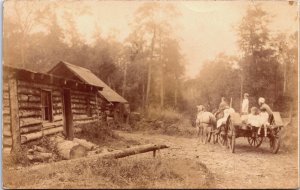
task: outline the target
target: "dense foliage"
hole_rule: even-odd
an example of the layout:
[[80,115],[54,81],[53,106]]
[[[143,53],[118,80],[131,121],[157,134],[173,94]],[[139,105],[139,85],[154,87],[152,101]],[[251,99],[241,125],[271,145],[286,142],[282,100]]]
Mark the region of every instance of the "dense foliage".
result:
[[254,106],[259,96],[265,97],[272,106],[279,105],[283,108],[286,103],[287,97],[297,98],[297,49],[297,32],[271,35],[269,28],[270,18],[269,14],[260,7],[250,7],[236,29],[241,55],[226,55],[222,52],[213,60],[209,60],[203,65],[196,78],[186,80],[184,76],[186,60],[180,48],[180,38],[174,34],[176,18],[180,17],[180,13],[173,4],[162,4],[155,2],[146,2],[136,10],[130,23],[131,30],[124,42],[117,40],[115,31],[104,37],[101,33],[101,27],[96,24],[92,43],[86,42],[79,32],[76,23],[76,17],[90,14],[89,7],[83,6],[73,11],[56,2],[38,1],[11,1],[5,3],[10,4],[9,9],[4,9],[4,21],[3,46],[4,64],[16,66],[42,72],[46,72],[61,60],[85,67],[91,70],[110,86],[130,102],[132,111],[149,107],[170,108],[182,111],[193,111],[196,104],[205,104],[210,109],[216,108],[222,95],[227,97],[229,102],[232,97],[232,104],[235,109],[239,110],[242,94],[247,91],[251,97],[250,103]]

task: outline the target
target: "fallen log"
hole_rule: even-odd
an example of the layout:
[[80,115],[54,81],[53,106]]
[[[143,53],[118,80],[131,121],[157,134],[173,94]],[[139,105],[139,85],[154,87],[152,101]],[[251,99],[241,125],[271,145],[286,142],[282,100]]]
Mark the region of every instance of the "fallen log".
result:
[[48,160],[53,156],[52,153],[44,153],[38,152],[40,153],[36,153],[32,155],[27,155],[27,157],[30,161],[39,162],[47,161]]
[[107,154],[105,154],[101,156],[99,154],[99,156],[104,158],[107,159],[113,158],[116,159],[125,157],[137,154],[144,153],[148,152],[153,151],[153,155],[155,156],[155,152],[158,150],[168,148],[170,147],[166,145],[157,145],[149,144],[147,145],[142,145],[135,147],[129,148],[122,150],[115,151]]
[[86,149],[90,151],[91,150],[92,150],[98,146],[94,144],[83,139],[74,138],[73,141],[76,142],[81,145],[85,147]]
[[87,155],[87,151],[85,147],[84,147],[78,143],[73,141],[65,140],[61,137],[56,137],[58,138],[54,138],[55,145],[58,153],[62,158],[66,160],[82,157]]

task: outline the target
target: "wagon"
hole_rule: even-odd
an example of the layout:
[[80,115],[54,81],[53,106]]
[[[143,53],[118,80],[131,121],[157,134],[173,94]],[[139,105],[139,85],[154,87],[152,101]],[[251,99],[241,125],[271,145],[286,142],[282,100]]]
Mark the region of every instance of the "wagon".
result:
[[[243,137],[247,138],[249,145],[256,148],[260,147],[263,141],[265,134],[263,128],[259,136],[257,133],[257,128],[247,125],[242,122],[242,116],[238,113],[232,113],[228,118],[226,124],[221,126],[221,130],[216,139],[222,146],[227,146],[232,153],[235,153],[236,138]],[[283,123],[279,112],[273,112],[273,118],[271,121],[270,125],[267,130],[267,137],[269,140],[271,152],[275,154],[279,151],[280,143],[279,133],[283,127]]]

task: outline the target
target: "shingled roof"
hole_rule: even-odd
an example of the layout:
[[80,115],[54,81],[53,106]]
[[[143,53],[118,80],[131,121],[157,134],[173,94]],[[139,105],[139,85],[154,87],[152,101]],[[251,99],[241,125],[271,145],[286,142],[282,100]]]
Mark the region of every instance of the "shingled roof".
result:
[[89,70],[85,68],[78,66],[72,64],[64,61],[60,61],[58,64],[49,71],[47,72],[50,74],[60,74],[59,70],[63,67],[67,68],[71,73],[84,82],[88,83],[88,84],[96,86],[103,87],[103,90],[98,92],[109,102],[114,102],[127,103],[127,100],[126,100],[116,92],[113,90],[99,78],[93,73]]

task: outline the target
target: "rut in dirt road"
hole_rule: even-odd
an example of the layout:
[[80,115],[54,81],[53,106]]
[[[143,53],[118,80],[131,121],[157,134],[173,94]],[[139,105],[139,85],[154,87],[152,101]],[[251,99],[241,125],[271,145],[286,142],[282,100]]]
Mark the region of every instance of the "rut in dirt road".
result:
[[210,171],[214,176],[215,181],[214,188],[270,188],[274,187],[281,188],[294,188],[298,187],[298,171],[297,152],[289,153],[280,150],[277,155],[270,152],[268,142],[264,142],[260,148],[253,148],[249,146],[247,140],[244,138],[237,139],[236,146],[236,153],[232,154],[226,149],[217,144],[202,144],[195,138],[188,138],[160,135],[153,135],[138,133],[130,133],[118,131],[119,135],[146,143],[163,143],[169,145],[171,148],[161,151],[161,156],[181,159],[182,158],[192,158],[205,164]]

